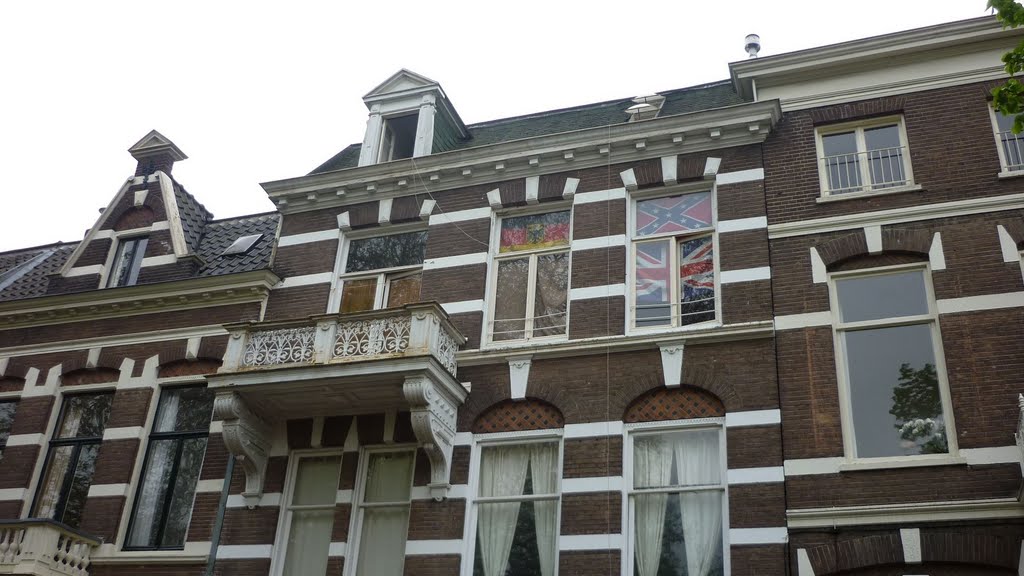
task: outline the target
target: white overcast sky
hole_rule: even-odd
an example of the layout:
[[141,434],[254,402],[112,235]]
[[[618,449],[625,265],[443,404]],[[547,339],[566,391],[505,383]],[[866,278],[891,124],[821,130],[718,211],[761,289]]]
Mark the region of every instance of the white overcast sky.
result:
[[190,158],[175,167],[174,176],[219,218],[273,210],[259,183],[303,175],[347,145],[362,140],[367,111],[360,97],[403,66],[440,82],[465,122],[470,123],[682,87],[728,78],[727,62],[742,60],[745,34],[761,34],[763,56],[987,14],[984,0],[939,0],[926,3],[891,0],[859,0],[854,3],[787,0],[568,2],[555,0],[394,2],[228,2],[177,0],[173,2],[0,1],[0,250],[79,240],[136,165],[126,149],[153,128],[172,139]]

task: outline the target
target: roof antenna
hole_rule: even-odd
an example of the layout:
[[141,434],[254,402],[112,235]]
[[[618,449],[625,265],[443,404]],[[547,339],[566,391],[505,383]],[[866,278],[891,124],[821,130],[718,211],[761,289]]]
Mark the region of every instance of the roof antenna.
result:
[[757,58],[759,52],[761,48],[760,36],[756,34],[748,34],[745,39],[745,48],[749,58]]

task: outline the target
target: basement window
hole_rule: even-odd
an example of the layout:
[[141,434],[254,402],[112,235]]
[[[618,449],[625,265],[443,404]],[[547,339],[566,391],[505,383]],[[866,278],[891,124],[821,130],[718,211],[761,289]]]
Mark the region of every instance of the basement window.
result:
[[381,140],[379,162],[385,162],[413,157],[418,121],[418,112],[412,114],[388,118],[384,120]]

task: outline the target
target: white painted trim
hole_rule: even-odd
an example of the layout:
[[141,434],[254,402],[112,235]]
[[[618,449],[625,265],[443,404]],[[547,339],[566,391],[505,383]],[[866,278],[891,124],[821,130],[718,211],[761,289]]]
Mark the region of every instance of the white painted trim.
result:
[[279,283],[274,286],[274,289],[292,288],[302,286],[321,284],[325,283],[330,284],[333,280],[334,276],[333,272],[318,273],[295,276],[282,279]]
[[634,170],[630,168],[619,173],[620,178],[624,185],[626,190],[632,191],[637,189],[638,185],[636,179]]
[[[264,493],[260,498],[257,504],[258,507],[275,506],[280,506],[282,498],[282,493],[278,492]],[[243,508],[247,507],[245,499],[241,494],[230,494],[225,507],[230,508]]]
[[608,190],[594,191],[575,194],[573,200],[574,205],[589,203],[610,201],[620,199],[625,199],[626,195],[626,188],[616,188]]
[[222,325],[210,325],[128,334],[119,334],[115,336],[87,338],[46,343],[16,346],[3,349],[4,355],[13,357],[24,354],[39,354],[53,352],[73,351],[94,346],[109,347],[128,344],[138,344],[156,342],[167,340],[183,339],[194,336],[218,336],[227,334]]
[[[156,231],[170,230],[170,221],[165,220],[152,223],[147,229],[152,232]],[[119,233],[113,230],[110,230],[111,233],[109,237],[114,238]]]
[[1024,193],[921,205],[885,210],[775,224],[767,226],[769,238],[773,239],[854,229],[869,225],[877,225],[882,226],[901,223],[1019,209],[1024,208]]
[[719,221],[717,227],[719,234],[724,233],[762,229],[767,228],[768,224],[765,216],[745,218]]
[[802,548],[797,550],[798,568],[798,576],[816,576],[815,574],[806,549]]
[[818,284],[827,283],[827,268],[815,247],[811,246],[809,249],[812,272],[812,283]]
[[145,436],[145,429],[140,426],[130,426],[128,427],[114,427],[105,429],[102,436],[103,441],[115,440],[138,439],[143,439]]
[[195,491],[198,493],[214,493],[221,492],[223,488],[224,479],[208,479],[206,480],[199,480],[196,485]]
[[470,432],[457,432],[453,442],[455,446],[471,446],[473,441],[473,434]]
[[532,356],[527,355],[521,356],[513,356],[508,358],[508,362],[510,375],[510,397],[514,400],[525,399],[528,385],[529,374],[532,362]]
[[616,476],[612,477],[562,478],[562,494],[583,493],[608,492],[620,492],[624,489],[623,476]]
[[932,239],[929,250],[929,261],[932,271],[940,271],[946,269],[946,263],[944,255],[944,251],[940,232],[935,232]]
[[278,248],[325,241],[337,241],[340,235],[339,229],[331,229],[312,232],[283,236],[278,239]]
[[727,469],[727,480],[729,485],[734,485],[784,482],[785,478],[784,468],[780,466],[774,467]]
[[920,532],[920,528],[900,528],[900,534],[905,563],[910,564],[917,564],[922,563],[922,554]]
[[456,540],[407,540],[405,547],[405,556],[422,555],[445,554],[461,554],[463,543],[462,539]]
[[790,476],[829,474],[837,474],[842,470],[852,467],[881,469],[890,468],[925,466],[930,463],[934,465],[943,465],[961,463],[969,465],[1004,464],[1019,463],[1020,454],[1018,446],[1011,446],[976,448],[959,450],[959,458],[940,459],[935,462],[911,458],[903,461],[893,461],[873,463],[869,461],[861,462],[850,462],[844,457],[834,457],[794,459],[784,461],[785,475]]
[[716,178],[716,182],[719,186],[754,181],[764,180],[764,172],[763,168],[750,169],[731,172],[719,173]]
[[484,308],[484,300],[480,299],[472,300],[452,302],[442,303],[441,306],[447,314],[455,314],[471,312],[482,312]]
[[558,536],[559,551],[607,550],[620,550],[624,549],[624,539],[622,534],[603,534],[601,535],[562,535]]
[[626,288],[624,284],[615,284],[613,285],[598,286],[579,288],[571,288],[570,291],[569,299],[573,301],[618,296],[624,296]]
[[99,264],[72,268],[64,275],[67,277],[72,277],[92,275],[97,275],[102,273],[104,269],[104,265]]
[[347,542],[330,542],[328,552],[328,557],[345,557],[347,554]]
[[777,316],[774,318],[775,330],[781,330],[800,329],[809,327],[830,326],[832,322],[831,312],[827,311]]
[[424,260],[423,265],[423,270],[430,270],[481,264],[487,264],[488,252],[475,253],[429,259]]
[[1009,446],[976,448],[970,449],[960,449],[960,455],[966,459],[968,465],[978,465],[1019,463],[1021,460],[1021,455],[1020,448],[1014,445]]
[[14,434],[9,436],[6,443],[6,447],[30,445],[37,445],[41,446],[47,442],[46,435],[41,433],[29,433],[27,434]]
[[771,270],[769,266],[735,270],[720,271],[720,284],[728,284],[752,281],[771,280]]
[[936,300],[939,314],[945,314],[1024,307],[1024,291],[1016,292],[946,299]]
[[128,483],[117,483],[113,484],[91,484],[88,493],[88,497],[126,497],[130,487]]
[[620,421],[610,421],[608,422],[601,422],[570,424],[566,424],[563,431],[565,439],[572,439],[621,435],[623,431],[623,423]]
[[528,204],[533,205],[539,203],[539,176],[529,176],[525,178],[525,199]]
[[267,559],[271,558],[273,548],[273,544],[260,544],[258,545],[220,545],[217,549],[215,554],[217,559]]
[[997,225],[997,233],[1000,243],[1002,256],[1005,263],[1015,263],[1021,260],[1021,256],[1018,250],[1015,242],[1003,225]]
[[0,501],[11,501],[24,500],[28,494],[28,490],[24,488],[5,488],[0,490]]
[[175,255],[171,254],[164,255],[145,257],[140,261],[140,267],[148,267],[172,264],[176,263],[178,259]]
[[[467,484],[452,484],[445,498],[452,499],[467,499],[469,495],[469,489]],[[430,486],[412,486],[410,492],[410,500],[433,500],[433,496],[430,492]],[[351,495],[351,490],[348,491]]]
[[869,254],[876,255],[882,253],[883,247],[881,232],[881,226],[877,225],[870,225],[863,228],[866,243]]
[[173,182],[169,175],[163,172],[158,170],[155,175],[159,183],[167,219],[170,224],[169,229],[170,235],[172,240],[173,252],[177,257],[182,257],[188,255],[188,246],[186,242],[178,208],[177,201],[174,193]]
[[862,506],[792,509],[787,510],[787,523],[790,528],[829,528],[841,526],[851,526],[889,524],[911,524],[916,523],[1008,518],[1024,518],[1024,508],[1015,497],[1009,498],[965,500],[936,502],[918,502]]
[[624,234],[619,235],[605,236],[581,239],[572,239],[570,250],[574,252],[578,251],[605,248],[626,245],[626,238]]
[[678,159],[677,155],[661,156],[661,166],[663,182],[666,186],[675,185],[678,180],[677,173],[678,163]]
[[788,541],[788,529],[785,527],[772,527],[768,528],[729,528],[729,538],[731,546],[742,545],[775,544],[786,544]]
[[761,410],[734,412],[727,412],[725,416],[725,424],[726,428],[734,428],[754,426],[761,426],[781,424],[781,413],[780,409],[767,409]]
[[825,457],[821,458],[790,459],[784,461],[784,470],[786,476],[816,475],[825,474],[838,474],[840,465],[846,462],[845,457]]
[[489,207],[468,209],[430,215],[428,222],[429,227],[430,226],[481,219],[489,219],[493,210]]

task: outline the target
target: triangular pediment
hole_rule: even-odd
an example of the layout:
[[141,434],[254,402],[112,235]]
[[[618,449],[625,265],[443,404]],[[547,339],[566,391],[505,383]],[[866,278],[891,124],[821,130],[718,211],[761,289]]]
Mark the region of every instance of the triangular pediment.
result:
[[439,84],[436,81],[403,68],[376,87],[364,96],[363,100],[398,93],[403,93],[412,90],[428,88],[439,88]]
[[137,159],[142,157],[151,156],[155,154],[169,152],[176,161],[184,160],[188,157],[170,140],[156,130],[152,130],[141,139],[128,150],[130,154]]

